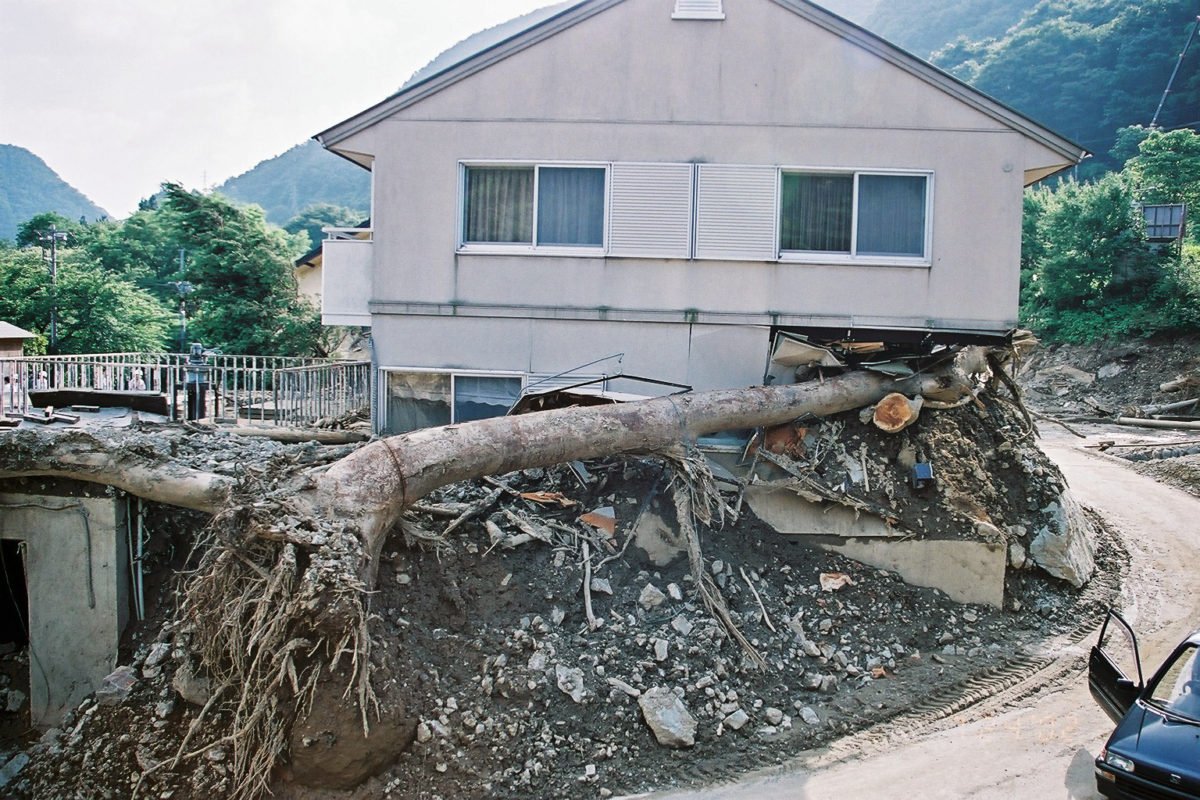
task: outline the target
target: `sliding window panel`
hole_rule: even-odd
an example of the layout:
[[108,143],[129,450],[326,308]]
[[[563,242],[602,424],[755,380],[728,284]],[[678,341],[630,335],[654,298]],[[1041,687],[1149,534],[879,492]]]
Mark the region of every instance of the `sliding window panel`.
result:
[[778,169],[771,166],[752,166],[701,164],[697,172],[697,212],[695,257],[699,259],[774,261],[778,257],[777,233]]
[[632,257],[685,259],[691,256],[693,165],[685,163],[614,163],[611,168],[609,255],[619,257]]

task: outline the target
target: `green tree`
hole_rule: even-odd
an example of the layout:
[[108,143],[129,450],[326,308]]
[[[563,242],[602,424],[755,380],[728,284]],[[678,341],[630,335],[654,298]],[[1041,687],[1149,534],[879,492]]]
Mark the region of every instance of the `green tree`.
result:
[[303,209],[283,226],[288,233],[295,234],[303,232],[307,235],[308,246],[304,252],[316,248],[324,236],[322,231],[323,227],[352,227],[364,222],[364,214],[351,209],[327,203],[317,203]]
[[130,282],[112,276],[78,248],[65,250],[60,256],[57,283],[53,284],[41,253],[37,248],[0,249],[0,318],[48,338],[51,307],[57,307],[58,353],[85,353],[160,350],[170,330],[170,315],[156,299]]
[[58,350],[63,353],[153,352],[163,350],[172,329],[172,316],[158,299],[129,281],[115,278],[97,263],[72,253],[60,269],[56,290],[58,313]]
[[[1200,135],[1188,128],[1169,132],[1151,131],[1138,145],[1138,154],[1128,161],[1127,168],[1137,186],[1141,200],[1150,203],[1186,203],[1191,214],[1200,213]],[[1197,242],[1195,228],[1193,224],[1192,240]]]
[[70,220],[55,212],[44,212],[36,215],[18,226],[15,240],[18,247],[30,247],[49,246],[47,237],[52,229],[59,233],[65,234],[66,239],[61,239],[58,246],[75,246],[85,241],[89,237],[87,224]]
[[195,310],[189,330],[208,346],[222,348],[225,352],[258,355],[310,355],[320,351],[318,310],[297,294],[292,257],[303,248],[302,239],[266,224],[260,207],[236,205],[223,197],[186,191],[177,184],[165,184],[162,210],[170,212],[175,239],[188,252],[184,277],[196,287],[188,302]]

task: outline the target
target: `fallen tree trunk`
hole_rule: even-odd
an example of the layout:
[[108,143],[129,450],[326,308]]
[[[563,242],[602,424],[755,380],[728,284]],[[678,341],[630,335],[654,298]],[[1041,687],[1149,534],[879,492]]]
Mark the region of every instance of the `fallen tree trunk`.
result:
[[236,483],[235,479],[182,466],[158,453],[148,453],[134,449],[126,450],[85,432],[75,430],[48,435],[40,432],[19,430],[6,433],[0,451],[0,478],[48,476],[105,484],[153,501],[216,514],[227,504],[229,494]]
[[[367,735],[369,714],[390,713],[376,700],[370,677],[372,658],[368,590],[374,585],[380,549],[405,508],[435,489],[460,480],[620,453],[662,453],[715,432],[777,425],[809,415],[824,416],[869,406],[894,391],[943,403],[955,402],[977,389],[988,370],[985,349],[967,347],[932,371],[899,380],[873,372],[856,371],[825,380],[792,385],[700,392],[620,405],[556,410],[422,430],[369,443],[328,467],[300,470],[301,464],[270,479],[251,469],[243,481],[177,466],[167,453],[142,443],[123,444],[121,432],[109,432],[108,439],[79,432],[0,432],[0,477],[48,475],[109,484],[154,501],[213,512],[214,541],[189,579],[180,613],[194,628],[194,643],[219,692],[228,690],[235,702],[228,733],[217,742],[232,742],[232,798],[257,798],[267,791],[271,771],[285,752],[294,714],[313,707],[322,675],[346,681],[345,693],[323,691],[320,703],[339,708],[352,695]],[[173,765],[205,751],[185,753],[182,745]]]
[[893,391],[951,402],[970,392],[987,369],[985,349],[971,346],[937,371],[898,380],[870,371],[855,371],[823,381],[770,387],[762,386],[674,395],[634,403],[554,410],[425,429],[373,442],[335,464],[317,480],[317,492],[322,514],[355,521],[367,552],[361,578],[372,587],[378,555],[386,535],[407,505],[443,485],[470,478],[622,453],[658,451],[717,432],[776,425],[807,415],[824,416],[872,405]]

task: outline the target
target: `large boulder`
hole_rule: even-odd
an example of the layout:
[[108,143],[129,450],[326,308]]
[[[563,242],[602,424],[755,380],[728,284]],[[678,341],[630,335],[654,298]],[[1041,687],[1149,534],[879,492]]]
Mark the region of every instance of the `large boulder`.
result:
[[1051,575],[1067,581],[1077,588],[1082,587],[1091,577],[1095,570],[1095,564],[1092,527],[1082,509],[1069,490],[1065,489],[1057,500],[1041,510],[1048,518],[1046,524],[1039,528],[1029,549],[1029,557],[1038,566]]

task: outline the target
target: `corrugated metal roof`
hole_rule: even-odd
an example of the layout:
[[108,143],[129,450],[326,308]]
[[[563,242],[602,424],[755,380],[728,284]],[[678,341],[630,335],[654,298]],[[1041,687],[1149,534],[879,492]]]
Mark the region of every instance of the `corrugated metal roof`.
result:
[[20,339],[35,338],[36,334],[24,330],[16,326],[0,320],[0,339]]

